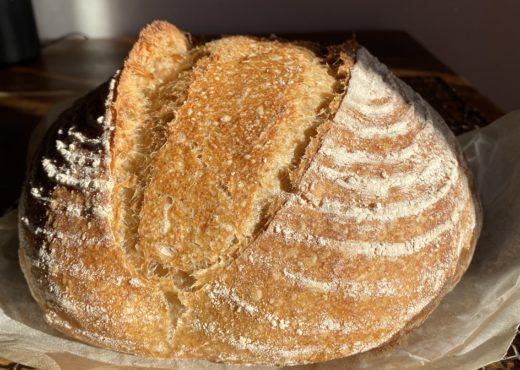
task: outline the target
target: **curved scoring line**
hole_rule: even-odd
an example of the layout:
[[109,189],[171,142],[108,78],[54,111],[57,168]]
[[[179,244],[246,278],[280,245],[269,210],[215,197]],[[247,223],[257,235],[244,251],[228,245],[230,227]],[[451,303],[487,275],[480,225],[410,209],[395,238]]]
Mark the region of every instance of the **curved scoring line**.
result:
[[[429,161],[419,172],[416,168],[409,171],[387,175],[386,177],[380,176],[363,177],[354,172],[339,171],[323,165],[317,165],[315,161],[310,168],[337,184],[343,188],[357,192],[356,195],[369,196],[387,196],[390,188],[396,187],[409,194],[414,194],[413,185],[417,185],[417,183],[436,184],[445,174],[443,165],[445,161],[438,156]],[[440,156],[445,158],[447,156]]]
[[[86,144],[98,145],[102,144],[104,147],[107,139],[105,133],[100,137],[96,138],[89,138],[80,132],[76,130],[75,126],[71,126],[67,131],[68,135],[73,137],[78,140],[79,143]],[[105,123],[105,121],[101,122],[104,123],[104,127],[108,128],[110,124],[110,119],[107,119]]]
[[208,296],[212,301],[217,297],[223,298],[227,301],[228,300],[233,303],[244,309],[248,314],[252,315],[256,314],[259,310],[257,307],[244,300],[236,293],[235,289],[231,289],[226,286],[221,284],[217,282],[217,283],[212,285],[212,288],[208,291]]
[[239,296],[235,289],[223,285],[217,282],[218,283],[212,285],[211,288],[207,294],[212,302],[217,302],[217,298],[220,298],[220,301],[232,306],[233,303],[242,309],[251,316],[255,316],[263,322],[267,323],[274,328],[278,327],[282,330],[285,330],[288,325],[288,321],[280,318],[276,315],[269,312],[259,315],[258,312],[261,311],[257,306]]
[[[344,290],[344,296],[355,298],[365,298],[377,296],[387,296],[394,295],[401,287],[398,282],[384,278],[370,286],[365,283],[349,279],[344,279],[339,277],[333,281],[322,281],[309,278],[297,272],[295,272],[286,267],[282,269],[283,274],[286,278],[286,280],[303,288],[307,288],[324,293],[335,292]],[[274,263],[272,257],[264,258],[254,258],[251,257],[246,260],[253,266],[263,269],[272,267]],[[349,288],[351,292],[347,291]]]
[[[381,128],[370,127],[362,123],[359,127],[345,124],[341,124],[337,123],[332,127],[338,131],[338,132],[328,136],[335,136],[344,134],[340,131],[345,131],[350,135],[346,140],[357,140],[360,138],[365,141],[369,140],[369,144],[373,144],[373,140],[390,140],[394,143],[404,141],[401,136],[410,136],[410,142],[406,146],[394,149],[386,149],[385,154],[394,153],[406,149],[417,141],[417,137],[422,138],[424,135],[424,130],[432,132],[436,131],[431,129],[435,127],[431,121],[425,120],[421,121],[421,122],[409,119],[405,121],[400,121],[396,124],[390,127],[383,127],[384,136],[373,135],[363,136],[364,131],[368,131],[372,133],[381,131]],[[366,152],[365,148],[369,145],[361,142],[356,145],[364,150],[360,150]],[[386,143],[382,143],[384,146]]]
[[[361,116],[361,120],[382,120],[391,116],[397,112],[399,112],[399,108],[404,106],[408,103],[399,97],[396,97],[396,94],[388,90],[388,95],[382,96],[385,97],[389,96],[392,99],[380,105],[371,104],[365,99],[360,99],[358,94],[353,92],[354,88],[350,82],[345,99],[345,103],[341,110],[346,110],[352,112],[354,117],[357,113]],[[365,87],[358,87],[358,89],[365,89]],[[348,91],[353,91],[350,95]],[[384,85],[380,88],[385,89]],[[378,98],[373,100],[379,100]]]
[[333,121],[336,128],[347,130],[351,132],[356,136],[365,139],[377,139],[394,138],[398,136],[404,135],[410,132],[412,126],[419,125],[415,119],[414,109],[413,105],[408,112],[396,122],[391,125],[386,125],[370,126],[360,122],[345,111],[339,111]]
[[[427,104],[412,90],[403,82],[391,74],[389,70],[368,53],[360,50],[359,55],[360,59],[351,70],[351,76],[344,102],[335,117],[334,122],[348,127],[360,137],[372,138],[377,136],[386,137],[394,137],[405,132],[410,119],[415,116],[415,112],[419,110],[424,114],[428,116]],[[394,114],[398,112],[400,106],[408,104],[410,108],[402,115],[396,118],[398,122],[391,125],[370,125],[371,121],[379,121],[383,118],[381,114],[376,114],[378,106],[374,107],[371,102],[374,95],[381,99],[385,97],[387,101],[384,105],[386,113],[389,104],[394,110]],[[349,110],[364,112],[362,121],[353,114],[348,114]],[[387,77],[385,81],[380,75]],[[380,73],[374,73],[374,69]],[[381,95],[381,91],[387,93]]]
[[79,151],[77,152],[69,150],[70,145],[66,145],[62,140],[56,140],[56,146],[57,150],[66,161],[72,165],[85,166],[87,161],[91,161],[92,163],[90,167],[96,168],[100,165],[103,158],[101,154],[93,152],[88,150],[83,152]]
[[[379,60],[372,55],[365,49],[362,46],[358,51],[356,57],[356,62],[350,71],[350,77],[349,86],[353,83],[362,87],[362,91],[364,95],[368,95],[370,100],[376,93],[387,90],[401,92],[406,85],[389,70],[387,66],[379,62]],[[382,88],[380,86],[387,87],[387,89]]]
[[383,114],[375,114],[372,107],[365,107],[372,109],[369,111],[364,113],[359,110],[364,107],[361,105],[352,105],[351,102],[344,105],[338,112],[340,118],[346,119],[346,124],[350,120],[348,119],[356,121],[363,125],[370,127],[391,127],[399,124],[400,121],[408,117],[412,112],[415,113],[414,106],[403,101],[399,104],[395,106],[390,106],[388,111]]
[[[368,113],[381,112],[380,116],[387,114],[393,107],[393,103],[397,101],[406,103],[402,96],[407,96],[400,81],[392,74],[371,56],[365,56],[362,52],[358,53],[361,59],[354,65],[350,72],[350,78],[345,100],[344,107],[353,108],[361,113],[365,110]],[[368,104],[374,100],[379,100],[389,98],[391,100],[386,99],[385,103],[380,105]],[[374,73],[374,69],[379,70],[380,73]]]
[[399,95],[393,93],[395,90],[395,80],[390,84],[385,83],[382,79],[375,75],[368,73],[355,66],[351,71],[349,83],[346,94],[345,104],[355,108],[361,105],[372,107],[385,107],[392,106],[398,98]]
[[337,281],[323,281],[317,280],[304,276],[303,274],[292,271],[287,268],[283,268],[283,273],[287,280],[292,282],[301,287],[327,293],[330,292],[342,292],[344,296],[354,298],[366,298],[398,296],[396,294],[401,286],[398,281],[394,280],[384,279],[379,280],[374,283],[364,282],[353,280],[338,279]]
[[[395,293],[402,289],[402,285],[397,281],[384,278],[375,282],[376,285],[352,280],[344,279],[340,276],[331,281],[326,281],[313,279],[306,276],[301,273],[295,272],[285,267],[282,271],[288,281],[304,288],[326,293],[340,291],[344,289],[352,289],[354,293],[347,292],[346,296],[355,298],[385,296],[389,296],[393,295],[398,298]],[[444,283],[440,277],[452,265],[453,256],[449,261],[432,265],[422,273],[422,278],[413,293],[424,293],[424,281],[429,280],[435,282],[440,280],[440,284]],[[449,253],[450,256],[454,255],[459,256],[462,245],[469,233],[473,231],[474,223],[472,223],[460,233],[458,234],[456,244],[455,253]],[[261,268],[269,267],[273,265],[272,259],[258,258],[251,258],[247,260],[252,264]],[[461,222],[460,217],[458,222]]]
[[110,187],[110,180],[92,178],[98,174],[96,174],[97,168],[90,168],[89,170],[85,170],[85,178],[79,178],[74,176],[69,173],[71,169],[56,166],[49,158],[43,158],[42,163],[42,167],[49,178],[55,180],[58,184],[75,187],[81,190],[89,190],[90,187],[93,190],[108,190]]
[[[265,312],[260,308],[256,306],[252,303],[239,296],[235,289],[220,285],[216,290],[213,289],[208,292],[208,296],[213,303],[221,302],[233,307],[233,303],[238,306],[251,316],[264,323],[266,323],[273,328],[278,328],[285,331],[291,324],[291,319],[283,319],[276,315],[270,312]],[[310,335],[333,331],[336,332],[341,332],[346,335],[355,330],[359,330],[359,326],[352,323],[349,324],[337,322],[332,317],[324,317],[323,320],[327,323],[326,327],[320,324],[309,324],[298,321],[297,324],[302,333]]]
[[[361,207],[353,205],[346,205],[345,203],[331,199],[317,199],[310,193],[305,195],[311,204],[302,199],[297,203],[308,209],[317,210],[322,213],[332,215],[346,219],[355,219],[358,223],[364,221],[388,221],[400,218],[417,215],[437,202],[449,192],[460,176],[460,173],[455,165],[452,165],[448,180],[431,197],[422,197],[380,205],[373,208]],[[316,204],[321,204],[320,206],[316,208]]]
[[432,124],[426,124],[417,134],[409,145],[396,151],[388,152],[382,155],[380,154],[369,153],[365,151],[350,151],[341,146],[337,146],[333,141],[333,138],[327,138],[320,152],[324,154],[340,165],[359,164],[396,164],[404,162],[423,149],[428,142],[426,138],[430,135],[436,133]]
[[44,169],[47,174],[51,173],[56,174],[62,174],[67,176],[71,176],[71,173],[77,173],[81,175],[90,176],[95,176],[99,173],[99,168],[91,166],[87,166],[81,165],[77,163],[71,162],[67,160],[71,167],[63,166],[58,166],[55,164],[56,160],[52,160],[48,158],[42,158],[42,164]]
[[339,240],[313,235],[305,234],[295,230],[289,229],[287,225],[282,226],[275,222],[271,223],[270,232],[279,233],[288,241],[294,241],[306,245],[316,246],[316,245],[334,249],[354,255],[374,256],[383,257],[392,257],[408,255],[418,252],[423,248],[441,235],[453,228],[460,218],[463,210],[467,202],[467,191],[463,190],[464,194],[463,198],[450,216],[449,220],[425,233],[409,239],[404,242],[384,243],[386,242],[373,242],[350,240]]
[[373,97],[373,96],[368,99],[366,104],[370,106],[383,106],[391,103],[392,101],[392,95],[382,95],[379,97]]
[[[474,232],[474,228],[476,224],[476,220],[475,217],[471,217],[471,221],[464,229],[461,224],[462,220],[459,219],[459,224],[457,228],[463,231],[457,234],[456,248],[452,252],[448,254],[448,260],[443,261],[440,265],[444,267],[444,269],[437,269],[436,272],[438,275],[445,273],[451,267],[455,266],[453,262],[454,259],[460,260],[460,255],[465,242],[468,236]],[[430,290],[433,295],[437,295],[437,291],[447,282],[439,277],[435,277],[430,279],[430,280],[434,282],[433,286]],[[467,201],[472,200],[469,195]],[[452,275],[450,278],[454,277]],[[436,264],[437,266],[440,264]]]

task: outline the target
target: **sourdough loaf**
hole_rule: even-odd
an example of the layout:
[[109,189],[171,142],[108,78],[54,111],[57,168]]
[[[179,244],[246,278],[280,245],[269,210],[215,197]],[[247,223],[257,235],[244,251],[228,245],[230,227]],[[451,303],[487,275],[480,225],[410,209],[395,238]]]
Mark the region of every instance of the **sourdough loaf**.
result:
[[420,324],[459,280],[470,261],[481,226],[481,211],[471,176],[459,146],[440,116],[421,98],[362,47],[351,41],[331,48],[235,35],[192,47],[189,37],[166,22],[155,22],[144,29],[120,72],[111,80],[75,103],[57,119],[30,167],[20,203],[20,262],[32,293],[50,326],[87,343],[144,356],[185,359],[207,359],[220,362],[289,365],[329,360],[377,348]]

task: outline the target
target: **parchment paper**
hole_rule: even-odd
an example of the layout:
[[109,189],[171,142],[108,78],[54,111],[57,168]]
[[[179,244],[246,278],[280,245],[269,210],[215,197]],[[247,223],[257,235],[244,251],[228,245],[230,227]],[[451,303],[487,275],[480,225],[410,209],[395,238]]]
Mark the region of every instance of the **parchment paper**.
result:
[[[371,352],[325,363],[296,367],[295,369],[450,369],[477,369],[504,356],[515,334],[520,318],[520,110],[507,115],[485,128],[468,133],[459,138],[477,178],[485,214],[484,228],[469,269],[453,292],[447,295],[440,305],[421,327],[414,331],[397,346],[381,353]],[[246,367],[229,366],[201,361],[172,361],[148,360],[92,347],[67,338],[46,326],[39,309],[31,297],[19,267],[16,253],[17,249],[16,210],[0,218],[0,356],[35,367],[46,369],[125,369],[135,366],[154,368],[183,369],[239,370]],[[246,369],[274,369],[264,365]]]

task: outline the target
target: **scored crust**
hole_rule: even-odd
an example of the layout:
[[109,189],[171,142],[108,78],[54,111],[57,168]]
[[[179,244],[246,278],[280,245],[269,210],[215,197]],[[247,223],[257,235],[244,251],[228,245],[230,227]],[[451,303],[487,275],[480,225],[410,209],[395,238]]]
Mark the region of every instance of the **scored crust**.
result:
[[32,293],[43,310],[48,323],[67,334],[96,345],[145,356],[211,360],[220,362],[288,365],[323,361],[355,354],[382,345],[420,324],[459,279],[469,264],[482,223],[480,207],[467,164],[456,141],[439,115],[421,98],[364,49],[351,43],[327,49],[311,49],[282,41],[236,36],[193,47],[184,34],[166,22],[156,22],[144,29],[119,75],[81,100],[58,118],[29,171],[20,206],[20,261]]

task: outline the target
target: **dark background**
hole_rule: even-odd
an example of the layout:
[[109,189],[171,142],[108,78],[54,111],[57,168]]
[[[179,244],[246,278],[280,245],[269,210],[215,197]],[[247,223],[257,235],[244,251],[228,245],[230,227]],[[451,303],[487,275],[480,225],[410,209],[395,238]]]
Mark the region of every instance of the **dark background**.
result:
[[448,66],[466,78],[482,93],[490,98],[506,112],[520,108],[520,0],[447,0],[430,1],[406,0],[366,0],[362,1],[342,0],[251,0],[196,0],[192,1],[166,0],[32,0],[41,38],[55,38],[69,32],[80,31],[93,38],[127,35],[136,35],[142,26],[154,19],[165,19],[192,33],[250,33],[303,32],[381,29],[401,29],[408,32]]

